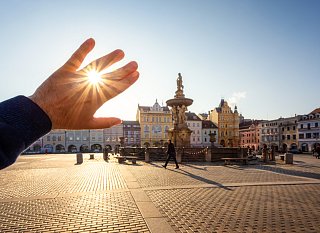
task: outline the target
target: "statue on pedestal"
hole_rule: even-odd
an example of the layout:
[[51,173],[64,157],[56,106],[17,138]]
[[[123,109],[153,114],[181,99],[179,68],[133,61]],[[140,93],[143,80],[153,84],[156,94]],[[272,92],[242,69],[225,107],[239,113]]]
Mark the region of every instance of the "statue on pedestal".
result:
[[184,86],[182,84],[182,78],[181,73],[178,73],[177,84],[177,91],[174,93],[176,93],[175,97],[177,98],[181,98],[184,97],[183,90]]

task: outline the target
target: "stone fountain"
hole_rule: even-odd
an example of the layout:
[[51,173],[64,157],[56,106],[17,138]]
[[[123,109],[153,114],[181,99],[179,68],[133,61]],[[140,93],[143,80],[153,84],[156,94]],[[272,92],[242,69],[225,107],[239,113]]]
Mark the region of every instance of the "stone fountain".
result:
[[170,99],[166,101],[167,105],[171,107],[172,114],[173,118],[174,128],[170,129],[169,128],[168,135],[169,137],[176,147],[190,147],[190,136],[192,132],[187,126],[185,112],[187,111],[187,107],[191,105],[193,103],[193,99],[185,98],[183,91],[184,86],[182,84],[182,77],[180,73],[178,73],[177,84],[177,90],[173,99]]

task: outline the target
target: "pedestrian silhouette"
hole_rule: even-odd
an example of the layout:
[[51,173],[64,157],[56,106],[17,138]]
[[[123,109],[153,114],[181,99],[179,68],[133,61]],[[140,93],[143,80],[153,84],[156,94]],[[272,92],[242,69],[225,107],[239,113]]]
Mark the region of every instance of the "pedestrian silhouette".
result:
[[167,153],[166,151],[167,155],[167,157],[166,161],[164,165],[162,165],[165,169],[167,165],[171,158],[173,158],[174,161],[176,165],[176,169],[180,168],[179,167],[179,166],[176,159],[176,153],[174,144],[172,143],[170,139],[168,141]]

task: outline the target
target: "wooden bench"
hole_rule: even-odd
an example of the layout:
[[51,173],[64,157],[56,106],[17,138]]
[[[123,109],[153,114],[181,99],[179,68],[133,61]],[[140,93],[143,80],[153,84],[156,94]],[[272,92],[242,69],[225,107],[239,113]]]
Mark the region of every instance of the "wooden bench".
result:
[[224,165],[231,164],[231,161],[236,161],[234,162],[241,161],[243,165],[247,165],[248,163],[248,159],[246,158],[222,158],[220,159],[224,160]]

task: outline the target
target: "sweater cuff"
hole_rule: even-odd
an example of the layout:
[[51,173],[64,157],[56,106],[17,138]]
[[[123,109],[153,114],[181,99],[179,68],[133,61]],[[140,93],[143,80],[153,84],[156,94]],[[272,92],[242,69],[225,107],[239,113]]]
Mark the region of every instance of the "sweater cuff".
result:
[[1,119],[19,132],[27,148],[30,145],[35,141],[44,135],[51,131],[52,125],[51,121],[47,114],[36,104],[28,98],[24,96],[19,96],[12,98],[5,101],[0,104],[0,117]]

